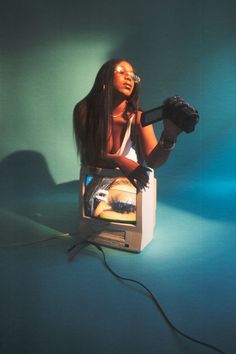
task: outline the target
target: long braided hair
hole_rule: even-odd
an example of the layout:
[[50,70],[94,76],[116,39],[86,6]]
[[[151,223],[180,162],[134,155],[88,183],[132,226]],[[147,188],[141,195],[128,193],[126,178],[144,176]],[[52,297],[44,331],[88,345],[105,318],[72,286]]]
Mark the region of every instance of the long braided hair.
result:
[[[98,72],[91,90],[85,98],[83,99],[75,106],[73,114],[73,125],[78,154],[80,155],[82,164],[96,165],[96,164],[102,157],[103,153],[107,151],[108,129],[112,114],[112,106],[114,90],[113,85],[114,72],[115,68],[121,61],[126,61],[123,59],[112,59],[103,64]],[[124,114],[136,113],[138,109],[139,99],[140,83],[134,85],[133,91],[130,97],[127,97],[127,102],[126,111]]]

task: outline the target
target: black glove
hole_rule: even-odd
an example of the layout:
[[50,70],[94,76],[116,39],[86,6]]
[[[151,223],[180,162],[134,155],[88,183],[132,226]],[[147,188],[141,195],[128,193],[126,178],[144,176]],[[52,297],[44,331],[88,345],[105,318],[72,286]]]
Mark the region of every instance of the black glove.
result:
[[195,126],[199,120],[199,115],[197,110],[186,102],[184,99],[179,96],[172,96],[174,97],[167,98],[163,103],[162,110],[163,108],[162,114],[162,118],[171,120],[174,124],[176,124],[179,128],[187,133],[194,131],[195,127]]

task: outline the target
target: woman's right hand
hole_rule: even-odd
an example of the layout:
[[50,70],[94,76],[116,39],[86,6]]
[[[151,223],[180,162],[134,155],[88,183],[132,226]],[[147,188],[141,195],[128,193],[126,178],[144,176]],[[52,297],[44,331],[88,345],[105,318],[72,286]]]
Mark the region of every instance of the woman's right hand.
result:
[[151,170],[150,168],[143,166],[136,162],[125,157],[121,156],[118,156],[116,160],[117,164],[120,169],[124,174],[137,189],[139,191],[148,187],[149,183],[149,177],[148,172],[152,171]]

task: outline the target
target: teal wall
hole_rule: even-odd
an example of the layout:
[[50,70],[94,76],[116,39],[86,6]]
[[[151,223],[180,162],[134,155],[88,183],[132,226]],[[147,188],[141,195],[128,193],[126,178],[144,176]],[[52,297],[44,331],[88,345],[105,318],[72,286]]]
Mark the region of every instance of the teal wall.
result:
[[[73,264],[67,261],[66,251],[78,238],[62,237],[46,242],[51,237],[66,232],[78,231],[78,189],[79,167],[72,132],[72,111],[74,106],[90,89],[97,71],[103,62],[112,57],[125,57],[133,63],[142,78],[142,104],[145,109],[159,105],[164,98],[177,93],[184,97],[199,109],[201,120],[193,134],[182,134],[168,163],[156,172],[159,180],[156,229],[153,242],[141,254],[132,254],[105,248],[108,262],[117,273],[143,282],[154,293],[167,315],[180,330],[197,339],[218,346],[230,354],[236,353],[235,330],[236,306],[235,263],[236,131],[236,0],[130,0],[117,2],[112,0],[89,1],[71,0],[8,0],[1,5],[0,34],[1,39],[0,70],[1,93],[0,106],[0,204],[1,316],[0,353],[5,354],[92,354],[97,353],[152,354],[207,353],[206,349],[174,335],[158,311],[139,288],[122,284],[106,272],[97,251],[91,248],[82,251]],[[161,123],[154,127],[160,133]]]
[[[15,166],[14,177],[20,172],[23,180],[22,170],[27,169],[28,173],[25,177],[29,186],[33,183],[32,175],[40,175],[38,157],[54,183],[58,184],[70,181],[78,178],[79,166],[72,131],[72,108],[90,89],[97,71],[103,62],[112,57],[125,57],[133,63],[143,79],[142,106],[148,108],[159,105],[163,99],[176,93],[183,96],[199,109],[201,120],[194,134],[184,135],[180,138],[176,150],[168,163],[159,172],[160,178],[171,178],[175,173],[175,183],[168,184],[168,190],[173,192],[183,180],[205,186],[212,181],[222,188],[228,188],[227,193],[235,193],[235,161],[236,63],[235,59],[236,49],[236,6],[234,1],[202,1],[172,0],[143,2],[129,1],[114,2],[102,0],[98,3],[77,1],[40,1],[34,2],[25,0],[20,2],[12,1],[5,4],[1,15],[2,37],[1,64],[1,129],[0,152],[1,166],[8,166],[6,161],[12,160]],[[161,128],[158,124],[156,127],[158,134]]]

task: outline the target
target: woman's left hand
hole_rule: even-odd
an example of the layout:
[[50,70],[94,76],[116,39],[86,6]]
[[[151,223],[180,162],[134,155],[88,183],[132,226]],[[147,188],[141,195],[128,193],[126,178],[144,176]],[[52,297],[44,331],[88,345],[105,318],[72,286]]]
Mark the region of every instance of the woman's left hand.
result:
[[168,137],[168,139],[175,141],[176,141],[179,134],[183,132],[179,127],[170,120],[168,119],[164,119],[163,122],[164,130],[163,132],[164,136]]

